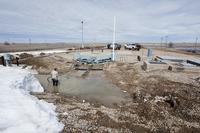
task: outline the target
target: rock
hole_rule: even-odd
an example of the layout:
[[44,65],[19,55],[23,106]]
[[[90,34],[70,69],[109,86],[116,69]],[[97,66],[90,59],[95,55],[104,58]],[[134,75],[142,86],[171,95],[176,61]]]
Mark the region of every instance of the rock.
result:
[[170,71],[172,71],[172,66],[169,66],[168,69]]
[[69,114],[66,112],[65,112],[61,114],[64,115],[64,116]]

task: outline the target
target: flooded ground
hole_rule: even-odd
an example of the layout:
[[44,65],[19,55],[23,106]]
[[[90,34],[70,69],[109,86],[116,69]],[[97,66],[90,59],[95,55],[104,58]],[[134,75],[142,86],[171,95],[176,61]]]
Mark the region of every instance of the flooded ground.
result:
[[[183,73],[164,70],[151,71],[147,72],[140,70],[138,64],[117,63],[113,63],[103,71],[91,71],[86,77],[82,77],[85,73],[85,71],[72,71],[72,73],[60,75],[60,94],[64,94],[67,96],[63,97],[54,93],[45,93],[43,97],[39,96],[40,99],[44,99],[47,101],[51,101],[54,99],[52,103],[56,104],[59,119],[65,126],[63,133],[70,132],[125,132],[130,133],[139,132],[164,132],[185,133],[200,132],[200,106],[199,102],[200,94],[199,85],[193,82],[185,83],[185,79],[180,80],[176,80],[181,78],[179,77],[184,77]],[[52,88],[50,83],[48,86],[47,75],[37,75],[41,83],[48,88]],[[117,105],[113,107],[102,105],[107,105],[115,103],[121,103],[123,101],[124,103],[119,106]],[[96,101],[100,102],[100,106],[93,106],[92,102]],[[80,100],[75,97],[78,96],[86,100],[86,102],[78,101]],[[131,97],[131,101],[126,100],[127,92]],[[66,95],[76,96],[74,97],[70,98]],[[128,91],[124,94],[123,90]],[[112,81],[107,81],[106,79],[110,79]],[[168,79],[166,75],[170,75]],[[50,92],[50,89],[46,90]]]
[[[148,64],[147,70],[145,72],[141,67],[144,63],[137,61],[137,55],[140,55],[145,62],[147,49],[140,51],[134,51],[120,50],[117,54],[124,58],[120,58],[114,63],[104,64],[103,69],[104,70],[98,71],[87,70],[90,72],[75,70],[73,66],[73,54],[62,53],[44,57],[36,58],[26,61],[33,64],[40,75],[37,75],[38,78],[43,86],[47,89],[46,93],[35,95],[39,98],[56,105],[56,111],[58,114],[59,119],[65,126],[63,133],[70,132],[137,132],[170,132],[181,133],[200,132],[200,103],[198,102],[200,97],[200,82],[199,78],[200,72],[200,68],[196,66],[192,67],[186,67],[170,61],[168,64]],[[52,87],[52,83],[47,82],[48,75],[41,75],[42,74],[49,74],[56,66],[60,74],[65,74],[59,76],[60,80],[59,93],[52,93],[52,91],[58,90]],[[193,55],[193,53],[189,55],[170,51],[164,51],[154,50],[155,55],[163,56],[165,55],[185,58],[193,60],[199,59],[199,55]],[[174,69],[168,70],[169,65]]]
[[40,82],[47,92],[58,92],[61,94],[68,96],[74,96],[78,98],[82,101],[84,102],[88,102],[94,104],[101,104],[107,106],[111,106],[116,104],[120,104],[124,102],[130,101],[130,97],[128,93],[127,92],[122,90],[118,87],[117,86],[110,83],[104,79],[100,79],[99,77],[92,76],[85,78],[63,74],[65,75],[60,76],[59,79],[59,86],[57,87],[53,87],[52,84],[51,80],[50,75],[36,75]]

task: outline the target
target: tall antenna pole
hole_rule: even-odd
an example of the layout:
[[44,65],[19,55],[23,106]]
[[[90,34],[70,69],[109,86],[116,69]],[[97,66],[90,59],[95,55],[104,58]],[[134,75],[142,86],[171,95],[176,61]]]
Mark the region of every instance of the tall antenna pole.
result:
[[83,39],[83,21],[81,21],[82,25],[82,48],[84,48]]
[[113,43],[112,56],[112,60],[115,61],[115,35],[116,21],[116,16],[114,16],[114,21],[113,34]]

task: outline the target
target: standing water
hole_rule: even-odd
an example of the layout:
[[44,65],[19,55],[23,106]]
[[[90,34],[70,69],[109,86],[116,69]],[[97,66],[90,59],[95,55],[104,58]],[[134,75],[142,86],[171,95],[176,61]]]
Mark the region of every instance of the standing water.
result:
[[[78,97],[82,100],[85,100],[90,102],[91,103],[97,103],[109,106],[111,106],[114,104],[120,104],[123,102],[127,102],[125,101],[130,100],[130,97],[128,93],[122,91],[121,89],[105,80],[105,79],[92,78],[88,79],[79,78],[74,76],[63,75],[59,77],[59,84],[58,89],[59,93],[65,95],[70,96],[74,96]],[[46,90],[47,91],[53,91],[54,87],[53,89],[52,83],[50,77],[49,80],[51,82],[48,82],[47,78],[51,76],[48,75],[36,75],[36,76],[39,80],[41,84]]]

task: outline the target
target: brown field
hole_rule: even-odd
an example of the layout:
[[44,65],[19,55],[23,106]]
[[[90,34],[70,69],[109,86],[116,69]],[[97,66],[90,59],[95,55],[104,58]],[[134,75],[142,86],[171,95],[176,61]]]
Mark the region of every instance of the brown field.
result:
[[[59,49],[68,48],[77,47],[81,47],[81,44],[77,43],[39,43],[25,44],[27,43],[14,44],[6,45],[2,43],[0,43],[0,53],[3,52],[14,52],[27,51],[42,50]],[[89,44],[84,44],[85,47],[90,46],[98,46],[105,45],[100,43],[95,44],[91,44],[87,43]]]
[[[3,44],[5,43],[0,43],[0,53],[5,52],[15,52],[26,51],[43,50],[57,49],[68,48],[73,48],[71,47],[80,48],[81,46],[81,44],[79,43],[30,43],[32,44],[24,43],[14,43],[7,45]],[[194,43],[174,43],[174,48],[189,47],[194,47]],[[160,43],[139,43],[145,47],[157,48],[161,48]],[[87,47],[102,46],[106,46],[107,43],[85,43],[84,46]],[[164,47],[166,46],[164,42],[162,45],[162,47]],[[121,42],[122,46],[122,48],[124,44],[127,44]],[[197,47],[200,47],[198,43]],[[171,48],[170,50],[172,50]]]

